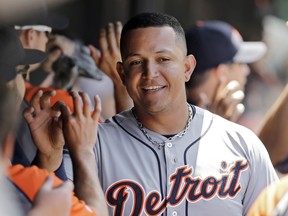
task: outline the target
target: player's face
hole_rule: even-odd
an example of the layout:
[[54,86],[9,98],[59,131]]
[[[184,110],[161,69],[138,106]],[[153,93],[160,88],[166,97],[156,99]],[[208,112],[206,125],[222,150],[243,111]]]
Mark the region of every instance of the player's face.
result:
[[184,101],[186,101],[185,88],[185,82],[188,81],[195,65],[195,61],[193,56],[186,56],[185,49],[185,43],[176,38],[176,35],[172,28],[168,27],[149,27],[147,28],[141,28],[130,31],[125,36],[125,42],[123,48],[122,56],[123,64],[118,64],[118,72],[124,74],[123,80],[127,88],[129,94],[133,100],[136,108],[140,107],[146,111],[154,113],[162,111],[168,108],[175,108]]

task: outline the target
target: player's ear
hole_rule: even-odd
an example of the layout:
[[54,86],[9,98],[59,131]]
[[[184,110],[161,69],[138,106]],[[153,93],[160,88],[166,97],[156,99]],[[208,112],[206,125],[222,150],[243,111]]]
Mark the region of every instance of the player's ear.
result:
[[186,82],[189,81],[190,78],[195,68],[196,64],[196,60],[194,56],[192,55],[187,55],[185,58],[185,80]]
[[117,62],[116,69],[122,81],[123,85],[125,85],[125,76],[124,72],[123,63],[121,62]]
[[25,30],[21,30],[19,34],[19,37],[24,47],[31,47],[31,43],[34,39],[35,35],[35,30],[33,29],[27,29]]

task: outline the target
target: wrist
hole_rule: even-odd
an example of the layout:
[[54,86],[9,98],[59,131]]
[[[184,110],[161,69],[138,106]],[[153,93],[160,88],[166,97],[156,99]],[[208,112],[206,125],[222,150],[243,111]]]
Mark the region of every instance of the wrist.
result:
[[39,151],[37,152],[36,156],[33,161],[32,164],[36,165],[39,167],[47,170],[53,172],[59,168],[62,162],[62,150],[60,151],[56,151],[52,153],[46,154],[43,153]]
[[72,160],[77,160],[75,161],[79,160],[83,161],[83,158],[87,159],[89,158],[96,157],[94,156],[94,152],[93,148],[87,149],[89,148],[84,149],[86,148],[80,148],[76,149],[69,149],[69,153],[71,157]]

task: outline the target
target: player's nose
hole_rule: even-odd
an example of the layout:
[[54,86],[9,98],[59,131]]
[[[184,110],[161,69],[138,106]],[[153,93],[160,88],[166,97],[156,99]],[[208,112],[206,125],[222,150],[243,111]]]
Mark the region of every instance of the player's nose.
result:
[[146,62],[145,63],[143,77],[147,79],[150,79],[158,76],[159,75],[157,63],[156,65],[154,62],[148,61]]

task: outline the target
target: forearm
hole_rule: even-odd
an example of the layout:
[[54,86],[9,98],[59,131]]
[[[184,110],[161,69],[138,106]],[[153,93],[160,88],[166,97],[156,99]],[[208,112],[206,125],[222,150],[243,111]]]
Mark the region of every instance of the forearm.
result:
[[96,211],[97,215],[105,216],[109,214],[106,205],[106,203],[103,192],[98,179],[96,163],[95,156],[93,150],[88,150],[84,151],[77,151],[76,153],[70,152],[73,166],[74,180],[75,189],[74,190],[77,197],[82,200]]
[[261,140],[264,144],[268,151],[272,162],[274,165],[282,161],[288,157],[288,126],[287,122],[288,116],[288,84],[279,97],[270,109],[266,115],[260,127],[258,135]]

